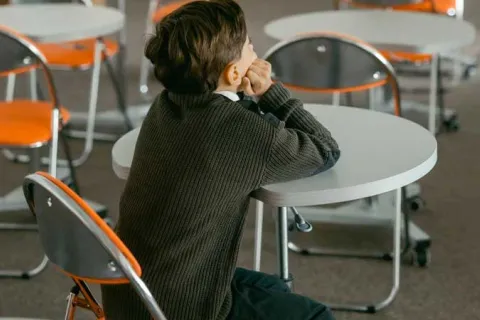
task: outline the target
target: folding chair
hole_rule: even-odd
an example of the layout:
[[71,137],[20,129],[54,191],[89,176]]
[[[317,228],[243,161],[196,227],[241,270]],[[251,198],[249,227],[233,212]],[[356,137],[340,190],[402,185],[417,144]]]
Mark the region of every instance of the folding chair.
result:
[[61,181],[44,172],[37,172],[26,177],[23,186],[24,193],[31,211],[36,217],[39,228],[40,239],[43,247],[50,261],[64,273],[72,279],[75,284],[68,297],[65,319],[70,320],[74,319],[77,307],[91,311],[97,319],[105,319],[104,311],[94,297],[88,287],[87,283],[115,285],[130,283],[138,294],[155,320],[166,320],[166,318],[149,290],[140,277],[142,272],[140,265],[130,251],[107,224],[91,209],[85,201]]
[[[427,12],[451,16],[457,19],[463,19],[464,11],[464,0],[334,0],[334,6],[337,10],[341,8],[372,9],[383,9],[403,11],[422,12]],[[444,95],[448,89],[443,83],[443,77],[451,77],[451,86],[455,86],[462,81],[466,80],[472,76],[476,68],[476,59],[460,53],[453,53],[448,55],[443,55],[436,64],[439,71],[437,98],[441,113],[443,125],[449,131],[455,131],[459,129],[459,124],[455,115],[446,118],[444,104]],[[412,76],[413,75],[430,76],[430,66],[432,62],[432,55],[408,52],[378,50],[395,66],[398,75]],[[410,92],[425,91],[418,88],[408,88]],[[426,67],[426,70],[421,70],[422,67]]]
[[[126,111],[126,105],[125,88],[123,88],[123,69],[116,74],[111,59],[115,57],[121,61],[123,56],[118,57],[122,52],[120,44],[116,41],[100,38],[93,38],[75,41],[60,43],[36,43],[37,47],[46,59],[52,70],[71,71],[81,71],[92,70],[92,74],[86,127],[85,132],[67,129],[67,133],[73,137],[85,139],[83,151],[78,158],[73,161],[74,166],[79,166],[86,162],[92,150],[94,139],[112,140],[118,138],[107,133],[95,133],[95,121],[99,89],[101,65],[105,64],[118,100],[119,111],[123,114],[126,129],[130,131],[133,127]],[[11,0],[11,5],[17,5],[35,3],[64,3],[79,2],[72,0]],[[30,78],[30,90],[32,99],[37,100],[41,94],[37,89],[35,69],[27,70]],[[20,73],[15,71],[8,75],[6,100],[13,100],[16,76]],[[27,164],[31,159],[26,155],[15,154],[9,150],[4,150],[4,155],[10,160]],[[93,6],[92,0],[80,0],[85,6]],[[119,7],[124,7],[123,0],[118,0]],[[43,157],[42,161],[45,165],[49,160]]]
[[[279,43],[267,51],[264,58],[272,64],[272,78],[276,81],[281,81],[285,86],[297,91],[332,94],[367,90],[381,86],[390,85],[394,93],[395,109],[395,115],[401,116],[400,94],[395,72],[391,64],[379,52],[369,45],[351,37],[342,35],[327,33],[311,33],[300,35]],[[363,253],[347,251],[327,251],[315,248],[301,248],[293,242],[289,242],[289,248],[298,253],[320,255],[328,255],[348,257],[365,257],[391,260],[391,253]],[[430,244],[430,238],[410,221],[405,213],[404,236],[406,243],[404,253],[409,253],[414,243],[414,250],[420,250],[425,246]],[[301,208],[291,208],[294,217],[291,221],[290,229],[308,233],[311,229],[310,224],[301,216],[302,212],[314,218],[315,214],[315,207],[305,207]],[[255,232],[254,267],[258,271],[260,266],[261,228],[261,223],[257,223]],[[372,208],[378,205],[378,197],[364,199],[366,204]],[[403,195],[404,203],[414,199],[407,199],[407,190],[403,189]],[[262,213],[260,208],[257,212],[257,222],[262,220]],[[333,217],[331,222],[337,222]]]
[[[171,2],[163,5],[160,5],[161,0],[149,0],[149,6],[146,20],[145,33],[147,35],[152,34],[153,32],[154,25],[162,20],[165,16],[179,8],[185,4],[193,0],[183,0]],[[150,101],[148,82],[148,78],[151,64],[149,60],[142,56],[140,68],[140,73],[139,90],[141,94],[146,101]]]
[[[66,139],[62,131],[64,127],[68,122],[70,115],[66,109],[60,105],[52,77],[45,58],[32,41],[10,29],[0,26],[0,73],[5,73],[14,70],[28,69],[34,67],[43,71],[51,101],[15,100],[0,102],[0,148],[15,148],[27,150],[31,156],[30,169],[32,173],[40,168],[40,151],[41,147],[49,145],[50,149],[49,160],[49,172],[55,176],[57,168],[58,141],[62,143],[67,159],[74,188],[77,188],[74,170],[70,155],[70,150]],[[48,261],[45,256],[38,266],[30,270],[0,270],[0,277],[28,279],[38,274],[45,269]],[[36,230],[36,224],[11,223],[1,222],[0,230]],[[10,207],[5,207],[9,202],[6,197],[1,197],[0,202],[3,211],[13,211],[25,207],[24,199],[19,199],[19,203],[13,202]]]

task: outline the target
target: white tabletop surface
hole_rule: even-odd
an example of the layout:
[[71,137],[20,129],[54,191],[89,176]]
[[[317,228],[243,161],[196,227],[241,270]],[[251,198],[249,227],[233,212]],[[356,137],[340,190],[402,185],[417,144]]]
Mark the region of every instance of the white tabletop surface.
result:
[[[419,125],[408,120],[384,113],[349,107],[341,107],[307,104],[305,108],[330,130],[340,147],[342,154],[336,165],[331,169],[313,177],[264,187],[254,193],[254,197],[273,206],[298,206],[317,205],[347,201],[380,194],[408,185],[426,175],[435,165],[437,158],[437,142],[433,135]],[[126,134],[115,143],[112,152],[113,169],[118,177],[127,179],[139,130],[138,128]]]
[[10,5],[0,6],[0,25],[4,25],[26,35],[32,39],[39,42],[55,42],[72,41],[112,34],[119,31],[124,26],[124,15],[117,9],[100,6],[89,7],[79,4],[61,3],[59,4],[32,4]]
[[301,33],[320,32],[334,32],[352,36],[374,45],[378,48],[431,54],[442,53],[458,49],[472,44],[475,40],[476,31],[474,26],[469,22],[437,14],[380,10],[341,10],[339,11],[321,11],[287,16],[271,22],[265,26],[265,33],[274,39],[281,40],[290,38]]

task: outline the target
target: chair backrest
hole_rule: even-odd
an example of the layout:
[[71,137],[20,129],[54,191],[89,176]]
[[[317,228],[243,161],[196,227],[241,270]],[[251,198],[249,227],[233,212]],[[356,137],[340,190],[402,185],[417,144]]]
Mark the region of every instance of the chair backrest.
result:
[[155,319],[166,319],[146,286],[141,280],[141,268],[134,256],[113,231],[86,202],[61,181],[44,172],[37,172],[26,177],[23,186],[24,195],[31,211],[36,216],[41,243],[49,260],[61,270],[72,278],[88,282],[103,284],[115,284],[130,283],[142,298]]
[[[272,66],[272,79],[282,82],[286,86],[294,90],[325,93],[352,92],[378,87],[390,83],[399,97],[398,85],[393,67],[375,48],[357,39],[343,35],[328,33],[307,33],[280,42],[265,53],[264,59],[270,62]],[[395,112],[400,115],[400,106],[398,101]]]

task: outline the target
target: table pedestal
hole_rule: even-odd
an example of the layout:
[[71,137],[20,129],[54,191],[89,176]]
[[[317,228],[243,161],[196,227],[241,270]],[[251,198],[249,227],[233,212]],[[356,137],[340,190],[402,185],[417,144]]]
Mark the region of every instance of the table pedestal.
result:
[[[369,313],[374,313],[390,305],[396,297],[400,283],[401,240],[402,219],[402,200],[401,189],[397,189],[395,193],[394,217],[393,224],[394,231],[393,234],[393,243],[394,247],[392,256],[393,260],[393,284],[389,295],[383,300],[379,302],[366,305],[340,304],[326,303],[332,310],[351,311]],[[278,272],[280,277],[290,286],[292,285],[292,279],[289,272],[288,257],[288,219],[287,215],[288,211],[286,207],[280,207],[277,212],[276,223],[276,228],[278,263]]]

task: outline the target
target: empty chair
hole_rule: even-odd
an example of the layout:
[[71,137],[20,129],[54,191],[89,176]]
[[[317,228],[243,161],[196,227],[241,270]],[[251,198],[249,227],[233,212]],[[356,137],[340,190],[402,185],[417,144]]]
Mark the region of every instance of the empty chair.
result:
[[[30,172],[34,172],[40,168],[40,151],[42,147],[49,146],[50,150],[49,157],[49,172],[55,176],[57,168],[57,161],[58,141],[62,142],[74,185],[76,185],[74,172],[67,141],[62,133],[64,126],[68,123],[70,116],[68,110],[60,105],[53,80],[45,58],[32,41],[10,29],[0,26],[0,73],[6,73],[15,70],[38,68],[44,76],[50,100],[41,101],[22,99],[16,99],[8,101],[0,101],[0,148],[8,148],[23,149],[31,155]],[[5,196],[0,197],[0,212],[23,210],[26,204],[21,194],[21,187],[18,194],[15,190]],[[38,274],[46,267],[48,261],[45,256],[38,266],[29,270],[0,270],[0,277],[7,277],[27,279]],[[0,230],[36,230],[36,224],[12,223],[0,222]]]
[[72,279],[75,284],[68,297],[65,319],[71,320],[75,318],[76,307],[92,311],[97,319],[105,319],[105,313],[89,289],[87,283],[115,285],[130,283],[143,301],[155,320],[167,320],[145,284],[141,279],[142,270],[134,256],[113,231],[88,205],[85,201],[61,181],[44,172],[37,172],[26,177],[23,186],[24,195],[31,211],[35,215],[38,224],[41,243],[50,261],[61,271]]
[[[272,77],[293,90],[311,92],[338,94],[369,90],[390,84],[395,92],[394,114],[400,115],[400,103],[398,91],[398,85],[393,67],[378,51],[371,46],[349,36],[326,33],[308,33],[282,41],[267,51],[264,58],[272,64]],[[339,101],[335,98],[334,104],[338,105]]]

